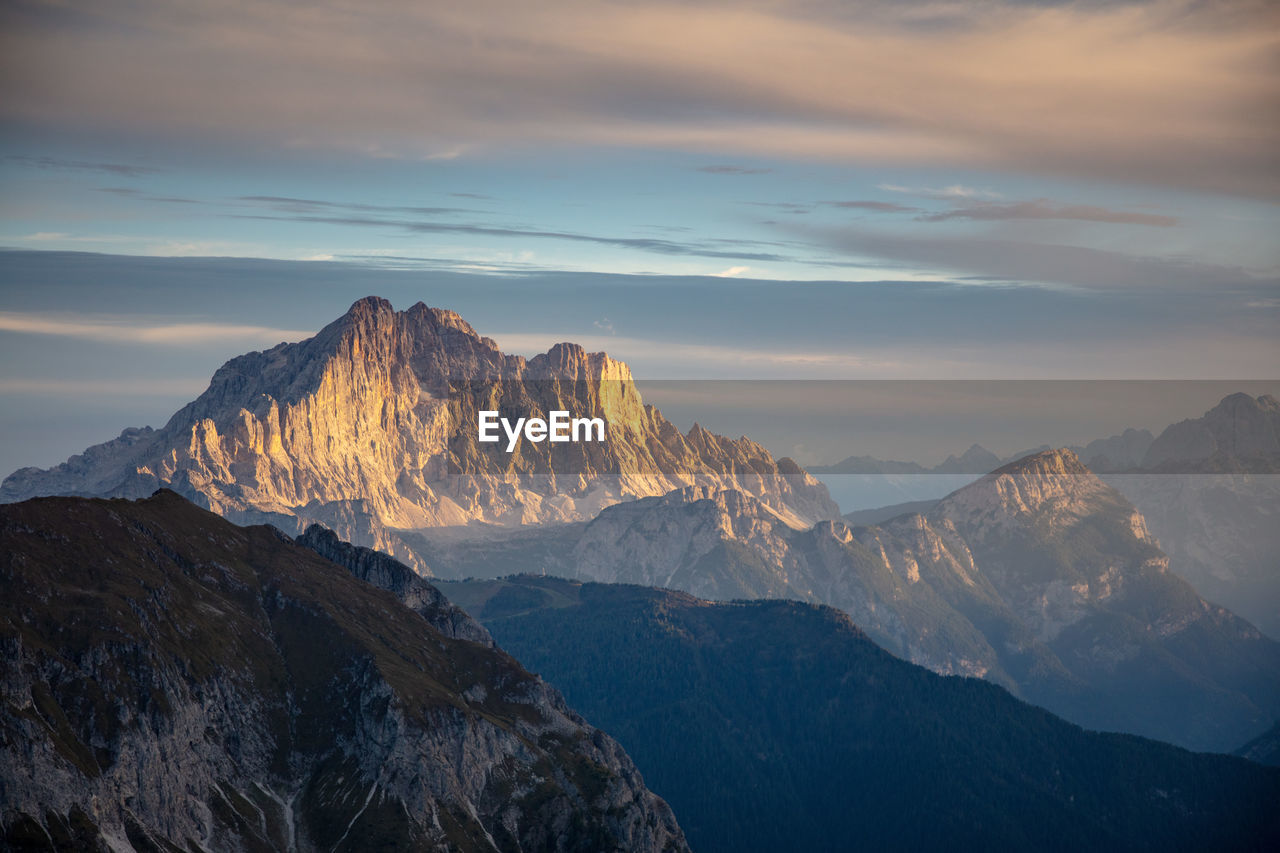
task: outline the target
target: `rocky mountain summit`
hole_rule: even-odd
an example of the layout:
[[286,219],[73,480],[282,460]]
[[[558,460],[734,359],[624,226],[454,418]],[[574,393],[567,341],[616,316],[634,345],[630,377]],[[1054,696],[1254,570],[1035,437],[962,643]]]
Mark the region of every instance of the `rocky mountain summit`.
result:
[[[296,534],[319,522],[346,540],[392,553],[420,569],[426,568],[396,531],[474,524],[503,526],[588,519],[610,504],[699,484],[743,491],[798,525],[840,515],[823,486],[788,459],[775,460],[755,441],[717,437],[696,425],[685,435],[639,397],[627,365],[572,344],[560,344],[532,359],[505,354],[453,312],[419,304],[397,313],[387,301],[370,296],[308,340],[234,358],[216,372],[207,391],[173,416],[161,430],[131,430],[50,470],[22,469],[3,480],[0,499],[8,502],[51,493],[141,498],[164,486],[238,523],[268,522]],[[478,412],[494,409],[509,417],[545,416],[556,409],[608,421],[606,442],[557,443],[521,441],[514,452],[477,441]]]
[[1235,393],[1226,397],[1200,418],[1185,420],[1167,427],[1147,450],[1142,465],[1144,470],[1207,473],[1228,473],[1246,471],[1257,473],[1280,473],[1280,401],[1268,394],[1256,398],[1244,393]]
[[1088,727],[1135,732],[1201,749],[1232,749],[1270,724],[1280,710],[1280,646],[1225,609],[1207,602],[1168,569],[1168,561],[1133,505],[1086,468],[1071,450],[1050,450],[1006,465],[930,507],[868,527],[828,520],[804,529],[792,528],[751,497],[740,492],[690,489],[607,508],[592,521],[482,542],[437,542],[423,549],[441,577],[481,577],[515,571],[680,589],[708,599],[790,598],[836,606],[888,650],[938,672],[983,677]]
[[[389,593],[357,578],[353,571],[393,585],[408,572],[348,550],[342,567],[265,526],[238,528],[167,491],[142,501],[47,498],[0,507],[0,640],[4,658],[0,678],[0,848],[136,851],[219,850],[683,851],[688,848],[668,806],[649,791],[622,747],[567,708],[558,693],[491,644],[487,632],[419,581]],[[312,534],[311,546],[333,552],[334,543]]]

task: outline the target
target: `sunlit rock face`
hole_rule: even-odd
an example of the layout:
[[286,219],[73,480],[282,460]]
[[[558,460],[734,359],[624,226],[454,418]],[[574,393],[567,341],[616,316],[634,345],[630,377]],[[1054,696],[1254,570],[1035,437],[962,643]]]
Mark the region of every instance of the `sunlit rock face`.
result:
[[[268,521],[295,533],[318,521],[348,540],[389,551],[424,569],[395,531],[478,524],[508,526],[587,519],[619,500],[660,494],[692,484],[736,489],[755,497],[792,523],[805,524],[840,515],[823,486],[788,459],[774,460],[764,448],[746,438],[730,440],[694,426],[686,435],[641,400],[626,364],[566,342],[532,359],[503,354],[492,339],[482,337],[456,313],[419,304],[399,313],[385,300],[369,296],[311,339],[233,358],[216,372],[208,389],[159,430],[131,430],[50,470],[22,469],[5,480],[0,495],[7,502],[48,494],[141,497],[165,486],[239,523]],[[556,410],[607,420],[604,442],[536,443],[522,439],[510,454],[504,441],[485,445],[476,440],[481,410],[495,410],[508,417],[543,417]]]

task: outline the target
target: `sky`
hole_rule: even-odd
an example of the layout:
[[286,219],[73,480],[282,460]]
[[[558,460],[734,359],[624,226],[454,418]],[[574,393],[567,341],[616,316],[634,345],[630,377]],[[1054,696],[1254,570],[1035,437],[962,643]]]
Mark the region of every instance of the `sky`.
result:
[[[453,308],[509,351],[530,355],[566,339],[629,361],[638,378],[1272,380],[1280,363],[1280,6],[1265,2],[619,2],[209,2],[9,0],[0,12],[0,468],[51,464],[130,425],[163,423],[231,355],[310,335],[366,294]],[[856,452],[889,452],[893,445],[869,438]],[[1182,417],[1207,408],[1197,396]]]

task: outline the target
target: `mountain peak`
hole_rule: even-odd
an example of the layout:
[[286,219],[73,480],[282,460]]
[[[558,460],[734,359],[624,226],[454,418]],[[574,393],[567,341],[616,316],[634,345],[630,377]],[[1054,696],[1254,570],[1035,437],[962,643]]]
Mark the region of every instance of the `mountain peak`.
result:
[[1142,467],[1161,470],[1197,470],[1197,466],[1233,460],[1280,460],[1280,402],[1270,395],[1255,397],[1239,391],[1225,397],[1200,418],[1181,421],[1166,428],[1149,448],[1143,460]]
[[394,309],[390,302],[384,298],[374,295],[370,295],[355,301],[347,311],[346,316],[356,317],[380,314],[394,314]]
[[[1102,503],[1124,503],[1123,498],[1091,472],[1071,449],[1059,448],[1033,454],[1003,466],[943,499],[931,514],[948,519],[958,525],[990,532],[1024,524],[1047,516],[1053,524],[1063,523],[1098,511]],[[1142,527],[1141,536],[1146,537],[1145,525],[1135,524]]]
[[1209,416],[1216,412],[1227,413],[1235,413],[1241,411],[1280,410],[1280,404],[1272,395],[1263,395],[1255,398],[1244,392],[1236,392],[1225,397],[1205,415]]
[[970,473],[983,474],[999,466],[1001,461],[999,457],[975,443],[960,456],[951,455],[932,470],[937,473]]
[[[5,480],[0,495],[10,501],[46,494],[144,497],[162,486],[240,523],[269,522],[294,534],[317,522],[356,544],[379,548],[422,570],[425,564],[395,531],[466,525],[474,521],[501,525],[586,520],[610,504],[695,483],[745,491],[794,522],[838,517],[839,510],[820,483],[793,465],[780,465],[763,447],[749,440],[725,438],[696,427],[686,436],[644,403],[626,364],[572,343],[560,343],[532,359],[503,354],[492,339],[482,337],[457,313],[419,303],[400,313],[385,299],[369,295],[310,339],[232,358],[218,370],[201,397],[176,413],[162,430],[110,441],[47,471],[27,469]],[[607,421],[607,441],[558,443],[522,441],[510,451],[477,441],[477,413],[490,409],[529,419],[560,411]]]
[[1026,456],[1009,463],[991,472],[988,476],[993,477],[1003,474],[1020,474],[1026,476],[1049,474],[1096,478],[1083,463],[1075,452],[1068,448],[1057,448],[1043,451]]
[[[384,298],[371,295],[355,301],[345,314],[329,326],[345,330],[358,329],[394,337],[403,332],[413,339],[428,339],[452,332],[458,332],[477,341],[485,340],[457,313],[451,310],[432,307],[420,301],[402,312],[397,312],[389,301]],[[492,341],[487,341],[491,349],[498,349]],[[323,331],[317,338],[324,337]]]

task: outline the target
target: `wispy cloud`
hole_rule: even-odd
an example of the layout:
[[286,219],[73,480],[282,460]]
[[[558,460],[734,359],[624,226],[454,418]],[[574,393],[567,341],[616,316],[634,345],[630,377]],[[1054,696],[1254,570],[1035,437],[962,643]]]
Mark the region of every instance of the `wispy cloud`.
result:
[[319,211],[346,211],[366,213],[377,213],[408,214],[427,216],[438,216],[463,213],[475,213],[475,209],[451,207],[382,205],[266,195],[247,195],[236,197],[237,201],[264,206],[277,211],[291,213],[311,213]]
[[1127,291],[1206,292],[1220,298],[1229,294],[1256,293],[1280,289],[1280,279],[1241,268],[1180,258],[1143,256],[1087,247],[998,239],[947,237],[920,234],[900,235],[865,229],[791,225],[790,230],[848,255],[887,259],[908,268],[914,266],[950,275],[968,274],[986,282],[1055,284],[1092,290]]
[[448,233],[484,236],[559,240],[585,243],[670,255],[765,261],[780,261],[788,259],[781,254],[717,247],[737,246],[756,247],[758,242],[742,240],[709,240],[698,243],[684,243],[656,238],[595,235],[577,232],[544,230],[531,228],[460,223],[435,222],[377,217],[300,215],[284,216],[241,214],[235,218],[274,221],[290,221],[367,228],[393,228],[415,233]]
[[298,341],[313,335],[315,331],[293,330],[251,325],[220,323],[149,323],[132,319],[115,319],[96,316],[7,312],[0,312],[0,332],[67,337],[98,342],[174,346],[220,342],[241,342],[273,345],[285,341]]
[[878,189],[885,191],[912,195],[924,198],[947,200],[998,199],[1003,197],[1001,193],[988,188],[979,188],[956,184],[938,188],[928,187],[912,187],[889,183],[882,183],[877,185]]
[[208,379],[153,378],[118,380],[101,379],[85,380],[58,378],[9,378],[0,378],[0,393],[39,395],[149,396],[169,397],[187,395],[194,397],[207,387]]
[[173,204],[202,204],[199,200],[185,197],[156,195],[127,187],[100,187],[95,191],[128,198],[132,198],[143,201]]
[[7,155],[5,159],[25,166],[42,169],[57,170],[99,172],[127,177],[135,177],[160,173],[162,169],[126,164],[63,159],[44,156],[40,157],[17,155]]
[[744,203],[752,206],[769,208],[796,215],[803,215],[808,214],[814,209],[814,205],[806,203],[786,202],[768,202],[750,201]]
[[[25,125],[110,131],[154,139],[157,134],[345,150],[416,161],[476,149],[574,145],[682,149],[714,158],[712,168],[762,156],[949,168],[982,168],[1196,188],[1270,198],[1280,194],[1278,88],[1273,62],[1280,6],[1258,0],[1156,0],[1140,3],[897,3],[874,0],[851,10],[842,3],[700,3],[484,0],[457,5],[394,0],[372,6],[335,0],[299,4],[279,0],[104,2],[39,16],[7,5],[0,38],[7,71],[0,82],[0,118]],[[49,159],[50,168],[88,168],[137,175],[146,167]]]
[[706,165],[697,168],[697,171],[713,174],[730,175],[757,175],[769,173],[773,170],[769,168],[759,168],[745,167],[733,165],[720,164],[718,165]]
[[736,265],[714,275],[717,277],[726,278],[738,276],[750,270],[750,267],[746,266]]
[[885,213],[901,213],[918,211],[918,208],[889,202],[866,200],[853,200],[849,201],[825,201],[820,203],[824,205],[842,209],[854,209]]
[[877,213],[904,213],[919,212],[921,208],[889,202],[874,200],[825,200],[810,203],[792,202],[764,202],[754,201],[745,203],[754,206],[771,208],[794,214],[807,214],[820,207],[850,210],[862,210]]
[[1006,204],[984,203],[956,207],[950,210],[918,216],[919,221],[936,222],[958,219],[979,220],[1074,220],[1118,224],[1131,224],[1160,227],[1173,227],[1180,221],[1172,216],[1129,211],[1114,210],[1099,206],[1072,204],[1056,204],[1047,199]]

